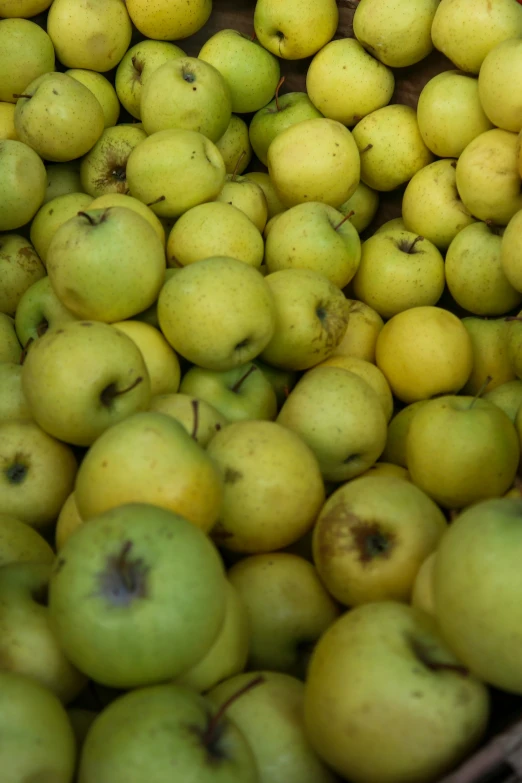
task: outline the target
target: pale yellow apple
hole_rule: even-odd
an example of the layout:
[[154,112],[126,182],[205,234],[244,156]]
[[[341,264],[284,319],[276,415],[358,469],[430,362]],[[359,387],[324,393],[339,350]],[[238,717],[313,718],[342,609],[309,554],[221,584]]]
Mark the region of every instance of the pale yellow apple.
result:
[[80,516],[77,507],[74,491],[69,494],[61,509],[57,519],[55,531],[55,547],[57,552],[60,552],[68,538],[76,529],[82,525],[84,521]]
[[520,241],[522,234],[522,206],[513,216],[510,220],[503,235],[501,244],[500,253],[501,268],[508,281],[518,292],[522,292],[522,275]]
[[22,349],[15,328],[15,320],[10,316],[0,311],[0,363],[8,363],[19,364],[22,354]]
[[114,328],[131,338],[142,354],[150,379],[151,395],[174,393],[178,390],[180,381],[181,373],[178,357],[160,331],[149,324],[134,320],[126,320],[112,323]]
[[104,116],[106,128],[116,125],[120,112],[120,104],[114,87],[106,77],[96,71],[76,68],[64,71],[70,76],[88,87],[98,100],[102,108]]
[[420,567],[414,582],[411,597],[411,605],[435,617],[434,587],[433,580],[436,552],[436,550],[428,555]]
[[411,481],[411,478],[406,468],[390,462],[378,461],[359,477],[378,477],[383,476],[397,478],[404,480]]
[[15,104],[4,101],[0,103],[0,140],[7,139],[16,140],[18,139],[14,123]]
[[136,28],[147,38],[167,41],[183,39],[196,33],[206,23],[210,16],[212,8],[212,0],[197,0],[188,4],[182,0],[155,0],[153,5],[147,0],[126,0],[127,10]]
[[32,419],[30,408],[23,392],[21,379],[22,367],[19,362],[0,361],[0,423],[22,419]]
[[[268,173],[264,172],[253,171],[245,174],[246,178],[258,184],[264,192],[267,203],[268,211],[268,221],[269,221],[274,217],[287,209],[281,201],[278,196],[272,181]],[[266,223],[264,235],[267,231],[268,222]]]
[[507,414],[511,421],[515,422],[518,411],[522,403],[522,381],[519,378],[502,384],[491,391],[487,391],[482,395],[485,400],[492,402],[500,408]]
[[379,233],[398,230],[407,230],[406,226],[401,215],[400,217],[394,218],[385,222],[374,231],[374,233]]
[[[216,543],[228,550],[249,553],[271,552],[289,545],[299,539],[311,528],[324,501],[324,486],[318,461],[310,448],[294,432],[273,421],[248,420],[231,423],[215,434],[207,447],[207,453],[217,466],[224,484],[224,496],[221,509],[217,509],[218,520],[211,534]],[[273,511],[277,505],[277,515]]]
[[45,275],[45,268],[31,243],[22,235],[12,233],[0,235],[0,275],[1,279],[0,296],[0,314],[13,316],[24,293],[36,282],[42,279]]
[[409,106],[398,104],[392,104],[372,112],[357,123],[352,131],[360,156],[360,178],[368,186],[378,191],[390,191],[409,181],[415,173],[433,161],[434,157],[425,144],[420,133],[415,110]]
[[126,5],[119,0],[53,0],[47,19],[47,30],[55,48],[56,54],[61,63],[69,68],[87,69],[99,72],[106,72],[117,66],[127,50],[131,41],[132,27]]
[[47,252],[52,239],[58,228],[79,212],[90,207],[92,200],[91,196],[82,192],[75,192],[58,196],[42,205],[32,220],[30,230],[30,239],[43,264],[46,265]]
[[2,173],[0,180],[0,232],[10,231],[22,227],[30,221],[44,201],[46,189],[46,169],[39,155],[30,147],[21,141],[6,139],[0,141],[0,166]]
[[446,70],[431,78],[420,92],[417,108],[417,118],[420,132],[425,143],[432,152],[442,158],[458,158],[468,144],[477,136],[493,127],[485,113],[479,97],[478,80],[472,74],[457,70]]
[[269,174],[277,193],[283,204],[288,207],[308,201],[318,201],[337,207],[344,203],[355,191],[360,179],[360,162],[358,149],[351,132],[339,122],[324,118],[316,118],[300,122],[287,128],[275,137],[268,149],[268,166]]
[[491,391],[497,387],[516,378],[516,374],[511,362],[508,347],[508,323],[503,318],[485,319],[474,317],[464,317],[461,322],[466,328],[471,339],[473,352],[473,369],[466,383],[462,388],[461,393],[469,395],[475,395],[482,391]]
[[407,455],[406,446],[409,429],[414,415],[428,400],[420,400],[406,406],[394,415],[388,426],[387,441],[381,459],[400,467],[407,469]]
[[51,39],[45,30],[33,21],[21,18],[17,14],[13,14],[15,18],[3,19],[0,11],[0,71],[2,75],[0,86],[0,101],[16,103],[18,95],[23,93],[28,84],[43,74],[54,71],[55,67],[55,53]]
[[89,151],[81,160],[80,171],[82,190],[90,194],[93,199],[109,193],[129,194],[129,188],[126,169],[129,157],[134,148],[147,138],[146,132],[136,124],[127,125],[121,124],[116,126],[105,128],[99,139]]
[[224,134],[216,142],[216,146],[222,156],[228,174],[236,173],[241,175],[247,167],[252,157],[252,149],[249,137],[248,126],[242,118],[234,114],[232,114],[229,124]]
[[375,363],[375,348],[378,335],[384,324],[383,320],[379,314],[367,304],[354,299],[348,299],[349,313],[348,324],[343,337],[330,356],[352,356],[370,362]]
[[317,367],[323,367],[327,366],[340,367],[354,373],[363,379],[373,388],[380,400],[387,422],[392,418],[394,404],[392,394],[388,383],[385,377],[379,368],[374,364],[370,362],[354,356],[342,355],[335,355],[329,357],[325,360],[317,365]]
[[216,202],[226,203],[234,206],[246,214],[260,232],[262,233],[266,225],[268,217],[268,204],[263,189],[256,183],[245,177],[239,176],[237,174],[227,175],[225,183],[222,189],[216,198]]
[[283,5],[277,0],[257,0],[254,13],[254,31],[261,44],[273,54],[283,59],[298,60],[313,55],[332,39],[336,31],[339,19],[339,12],[335,0],[324,0],[319,4],[311,0],[292,0]]
[[92,200],[90,204],[90,209],[100,209],[113,206],[120,206],[130,209],[139,214],[147,220],[154,229],[163,245],[165,245],[166,241],[165,230],[160,220],[151,209],[142,202],[137,199],[125,194],[113,192],[115,193],[107,193]]
[[227,424],[227,419],[215,407],[205,400],[182,393],[160,395],[153,397],[148,410],[169,415],[181,423],[194,440],[203,447],[207,446],[214,435]]
[[0,518],[0,567],[12,563],[37,563],[52,564],[55,558],[55,553],[45,539],[32,527],[13,516],[1,513]]
[[0,0],[0,17],[5,18],[30,18],[45,11],[50,5],[53,0]]
[[436,306],[422,306],[409,309],[392,317],[380,331],[376,346],[376,363],[387,379],[393,394],[406,404],[441,394],[456,393],[463,387],[471,374],[473,366],[473,351],[471,339],[465,327],[458,317],[448,311]]
[[346,215],[350,214],[349,220],[356,229],[358,233],[362,233],[370,224],[376,214],[379,204],[379,193],[369,187],[361,181],[352,195],[345,203],[341,205],[338,209],[342,214]]

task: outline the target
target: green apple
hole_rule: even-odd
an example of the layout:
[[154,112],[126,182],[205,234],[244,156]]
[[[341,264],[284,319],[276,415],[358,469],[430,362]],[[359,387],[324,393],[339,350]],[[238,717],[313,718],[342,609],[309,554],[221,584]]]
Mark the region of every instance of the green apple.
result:
[[128,194],[129,190],[126,173],[127,162],[133,149],[146,139],[147,135],[143,129],[132,125],[120,125],[105,129],[96,143],[88,153],[82,158],[80,170],[82,189],[95,199],[105,194],[112,193]]
[[233,111],[241,114],[255,112],[268,104],[273,98],[280,76],[279,60],[258,42],[245,34],[233,29],[222,29],[206,40],[199,52],[198,58],[215,67],[222,75],[230,90]]
[[77,507],[75,494],[73,490],[69,495],[62,506],[56,522],[54,541],[56,552],[60,552],[65,542],[69,537],[84,521],[80,516]]
[[370,386],[371,386],[378,396],[385,414],[387,422],[389,422],[393,413],[394,403],[391,391],[388,383],[382,371],[374,364],[370,362],[354,356],[340,355],[332,356],[315,366],[320,367],[332,366],[345,369],[359,376]]
[[54,783],[72,783],[76,764],[75,737],[65,709],[55,694],[32,678],[14,672],[0,671],[0,705],[2,741],[0,752],[0,766],[4,783],[18,783],[22,781],[47,781]]
[[510,38],[499,43],[487,54],[481,66],[478,81],[478,87],[481,104],[490,121],[499,128],[517,133],[522,130],[522,112],[515,96],[513,86],[522,76],[522,41],[518,38]]
[[493,403],[506,413],[512,422],[515,423],[518,411],[522,403],[522,382],[518,377],[517,379],[505,382],[492,390],[487,392],[482,395],[482,399]]
[[411,595],[411,603],[412,607],[421,610],[434,617],[435,613],[433,582],[433,576],[436,553],[436,549],[425,559],[417,572]]
[[[345,779],[358,783],[397,783],[407,781],[426,783],[441,779],[472,753],[485,734],[489,718],[489,694],[485,685],[469,673],[442,636],[434,619],[424,612],[393,601],[381,601],[357,607],[343,615],[324,633],[313,654],[305,687],[304,714],[306,733],[312,745],[322,758]],[[412,742],[417,751],[412,754]]]
[[376,345],[376,364],[383,372],[395,397],[407,404],[438,395],[456,393],[464,386],[472,372],[474,358],[471,337],[459,318],[443,308],[428,305],[410,308],[392,317],[379,332]]
[[509,343],[510,333],[510,324],[503,318],[481,318],[469,316],[462,318],[462,323],[466,328],[471,338],[473,353],[473,370],[461,391],[462,394],[471,395],[480,394],[484,391],[490,391],[504,383],[515,379],[516,375],[511,356]]
[[135,412],[147,410],[151,396],[151,380],[141,351],[131,338],[110,325],[99,322],[78,320],[50,329],[31,345],[23,365],[22,387],[33,418],[45,432],[67,443],[84,446],[90,445],[107,429]]
[[249,669],[263,669],[284,672],[304,680],[309,657],[315,643],[341,612],[339,607],[323,585],[313,565],[302,557],[286,552],[273,552],[245,557],[229,569],[228,577],[247,609],[250,631],[250,641],[248,663]]
[[50,690],[65,704],[75,699],[87,683],[87,678],[76,669],[66,658],[50,625],[47,604],[47,593],[52,567],[49,563],[26,562],[16,562],[0,568],[0,657],[3,662],[3,669],[19,673],[35,679]]
[[296,384],[298,375],[297,371],[289,370],[285,370],[273,367],[260,360],[259,358],[255,358],[253,362],[263,373],[270,382],[276,394],[278,406],[281,406],[288,396],[291,390]]
[[349,220],[360,235],[370,224],[375,216],[379,205],[379,194],[361,181],[350,198],[337,209],[344,215],[349,216]]
[[375,310],[362,302],[352,299],[348,299],[348,325],[340,342],[330,355],[330,357],[341,356],[352,356],[368,362],[375,363],[375,348],[378,335],[384,324],[383,319]]
[[225,164],[217,147],[204,135],[195,131],[177,129],[160,131],[151,135],[132,151],[127,164],[127,172],[130,194],[150,206],[159,217],[168,218],[178,217],[192,207],[207,201],[212,201],[218,195],[225,181]]
[[272,273],[285,269],[306,269],[321,273],[339,288],[344,288],[353,278],[357,270],[361,256],[361,243],[356,229],[340,211],[326,204],[318,202],[311,202],[297,205],[285,211],[270,232],[266,240],[265,251],[265,262],[268,272]]
[[354,373],[337,367],[318,367],[310,370],[301,378],[289,395],[278,416],[277,422],[297,433],[313,451],[319,462],[323,476],[327,481],[338,482],[346,481],[361,474],[377,461],[386,446],[387,422],[381,403],[376,393],[365,381]]
[[388,319],[397,314],[413,307],[436,304],[444,291],[445,281],[444,259],[437,247],[430,240],[410,231],[393,231],[376,234],[362,243],[361,260],[353,280],[353,291],[356,298],[373,308],[382,318]]
[[417,573],[424,560],[437,546],[447,527],[445,517],[434,501],[412,483],[395,476],[362,476],[349,482],[331,494],[322,509],[314,526],[313,539],[313,556],[318,575],[330,594],[341,603],[351,607],[370,602],[390,600],[409,602]]
[[386,445],[381,457],[382,460],[407,469],[407,452],[406,447],[409,430],[413,417],[416,413],[428,400],[420,400],[404,407],[394,415],[388,425],[388,429]]
[[456,171],[457,161],[450,159],[434,161],[416,173],[409,182],[404,193],[402,203],[402,217],[408,230],[419,234],[436,245],[442,251],[446,250],[455,236],[466,227],[474,223],[475,219],[460,199],[456,184]]
[[141,111],[140,107],[142,88],[146,80],[154,70],[169,60],[187,56],[181,48],[170,42],[146,39],[129,48],[118,65],[115,76],[115,89],[120,102],[127,111],[136,119],[141,119]]
[[423,87],[419,96],[417,108],[417,118],[421,135],[428,148],[436,155],[442,158],[458,158],[468,144],[475,138],[493,127],[483,109],[480,99],[477,78],[472,74],[457,70],[446,70],[431,78]]
[[220,139],[216,142],[216,146],[222,157],[228,174],[236,173],[240,174],[244,172],[250,162],[252,155],[252,149],[249,137],[249,127],[242,118],[234,114],[232,114],[229,124],[225,132]]
[[[249,744],[234,722],[227,717],[228,709],[218,710],[208,698],[183,685],[168,683],[144,688],[125,694],[111,703],[94,722],[85,741],[79,766],[79,783],[113,783],[116,779],[136,783],[146,777],[150,783],[160,783],[172,776],[174,764],[176,776],[182,781],[196,780],[200,783],[259,783],[255,759]],[[249,675],[249,686],[258,682]],[[243,693],[235,693],[234,698],[244,699]]]
[[226,80],[214,66],[197,58],[187,57],[180,57],[166,61],[153,71],[142,86],[140,105],[140,111],[144,129],[148,135],[160,131],[170,129],[182,129],[199,132],[214,142],[221,138],[228,126],[231,118],[232,106],[231,94]]
[[103,73],[111,70],[119,63],[130,45],[132,33],[132,25],[124,3],[119,0],[85,0],[54,0],[47,18],[47,30],[53,43],[57,56],[61,63],[69,68],[87,69]]
[[516,212],[522,209],[522,194],[520,190],[520,178],[518,170],[518,159],[517,134],[496,128],[479,135],[471,141],[459,157],[456,170],[456,183],[461,200],[474,217],[480,220],[505,226]]
[[390,0],[361,0],[357,6],[353,19],[353,28],[356,39],[372,54],[388,67],[400,68],[416,64],[429,55],[433,48],[431,33],[432,22],[440,0]]
[[433,20],[431,33],[434,46],[449,58],[462,71],[477,74],[487,54],[501,41],[512,38],[519,38],[522,34],[522,10],[511,0],[495,0],[495,4],[489,0],[441,0]]
[[137,320],[129,320],[114,322],[113,327],[130,338],[135,343],[142,355],[150,380],[151,395],[174,393],[178,390],[181,372],[178,358],[159,330],[151,325]]
[[47,253],[47,269],[53,289],[64,306],[80,318],[111,322],[131,317],[149,307],[156,299],[163,284],[166,264],[164,248],[157,234],[145,218],[133,211],[122,207],[110,207],[103,209],[91,209],[79,213],[61,226],[54,235]]
[[9,422],[21,419],[31,419],[32,417],[29,406],[22,389],[21,377],[22,371],[22,366],[18,363],[7,362],[0,362],[0,423]]
[[500,249],[500,261],[502,270],[508,281],[518,292],[522,292],[522,273],[520,267],[520,238],[522,234],[522,206],[521,209],[515,213],[509,221],[502,238]]
[[31,241],[44,266],[46,262],[47,252],[52,238],[60,226],[79,212],[88,208],[93,200],[91,196],[83,192],[74,192],[61,195],[48,201],[41,206],[31,222],[30,233]]
[[279,88],[283,82],[280,81],[275,94],[275,98],[262,108],[256,112],[249,125],[249,135],[253,150],[258,158],[263,164],[267,165],[268,148],[276,136],[283,131],[299,122],[310,119],[321,118],[322,114],[315,107],[306,92],[289,92],[279,97]]
[[420,133],[415,110],[410,106],[399,104],[393,104],[376,110],[367,115],[356,124],[352,131],[355,142],[360,154],[360,178],[368,186],[378,191],[390,191],[409,181],[415,173],[433,161],[434,157],[424,142]]
[[447,395],[428,402],[415,415],[410,425],[407,441],[407,466],[413,482],[444,508],[460,509],[487,498],[499,496],[506,492],[512,484],[517,471],[520,454],[517,433],[513,424],[502,410],[492,403],[475,397]]
[[63,163],[50,163],[46,164],[47,181],[44,204],[57,197],[69,193],[77,193],[83,190],[81,182],[80,171],[80,160],[76,160]]
[[264,244],[260,231],[243,211],[232,204],[223,203],[219,200],[195,206],[184,213],[175,223],[169,235],[167,246],[167,259],[170,266],[186,266],[220,254],[241,261],[256,268],[260,268],[264,255]]
[[0,231],[5,232],[22,227],[32,219],[44,201],[46,190],[46,169],[40,157],[32,148],[21,141],[8,139],[0,141],[0,167],[2,174],[0,181]]
[[227,706],[227,713],[244,735],[250,746],[255,758],[258,775],[258,783],[333,783],[336,779],[331,771],[317,756],[305,734],[303,719],[303,703],[305,687],[297,678],[284,673],[269,671],[244,673],[230,678],[212,689],[207,695],[216,707],[223,709],[238,691],[243,691],[256,675],[261,678],[260,684],[244,693]]
[[161,330],[176,352],[200,367],[215,370],[228,370],[244,364],[259,355],[269,342],[274,334],[276,316],[274,300],[270,287],[256,269],[236,259],[218,256],[208,258],[182,268],[165,284],[160,293],[158,303],[158,316]]
[[257,183],[244,176],[240,176],[235,172],[232,174],[227,174],[225,183],[221,191],[216,198],[216,202],[222,202],[234,206],[244,212],[261,234],[264,230],[268,217],[268,204],[263,190]]
[[114,87],[108,79],[101,74],[91,70],[78,68],[65,71],[65,73],[88,87],[98,100],[103,109],[105,124],[105,128],[116,125],[120,114],[120,104]]
[[55,439],[43,431],[33,420],[16,420],[0,424],[0,462],[2,469],[0,476],[0,514],[12,515],[35,528],[45,527],[55,521],[63,504],[73,488],[77,470],[77,463],[72,449],[67,445]]
[[15,328],[15,322],[12,317],[4,313],[0,312],[0,363],[20,363],[22,353],[22,349]]
[[[307,93],[314,106],[326,117],[340,122],[348,126],[353,126],[366,115],[388,104],[394,92],[395,80],[392,71],[369,54],[360,42],[354,38],[343,38],[330,42],[315,55],[307,71],[306,82]],[[379,52],[373,54],[379,58]]]
[[269,146],[267,157],[268,170],[277,193],[284,205],[288,207],[308,201],[318,201],[337,207],[344,203],[355,191],[360,179],[360,157],[354,137],[346,127],[337,121],[324,118],[316,118],[299,122],[278,133]]
[[505,230],[483,222],[476,222],[461,231],[452,241],[446,253],[445,266],[446,282],[450,293],[459,306],[471,313],[481,316],[496,316],[505,314],[522,304],[522,294],[511,285],[503,269],[501,260],[502,236]]
[[256,419],[274,419],[277,414],[277,399],[272,385],[262,371],[252,362],[226,370],[214,370],[193,366],[184,374],[180,386],[180,392],[197,398],[211,405],[228,422]]
[[[28,85],[43,74],[55,71],[55,53],[51,39],[46,31],[39,25],[27,19],[19,18],[0,19],[0,71],[2,75],[2,81],[0,85],[0,100],[13,103],[17,102],[17,96],[23,92]],[[19,17],[20,2],[16,2],[17,12],[13,17]],[[4,16],[3,10],[0,3],[0,17]]]
[[45,268],[31,243],[24,236],[12,233],[0,235],[0,277],[2,284],[0,291],[0,313],[14,316],[19,302],[25,292],[36,282],[45,277]]
[[178,392],[174,393],[157,395],[152,398],[149,408],[150,411],[167,414],[178,421],[198,444],[205,448],[215,434],[227,424],[227,419],[211,404],[203,399],[187,394]]
[[329,356],[340,342],[346,330],[349,317],[349,304],[340,288],[319,272],[309,269],[287,268],[267,275],[264,279],[272,294],[275,304],[275,329],[271,338],[260,355],[263,362],[287,370],[303,370],[311,367]]
[[83,458],[75,487],[75,495],[78,512],[82,519],[89,520],[94,516],[127,503],[149,503],[181,515],[206,532],[210,530],[216,521],[221,507],[223,490],[221,478],[214,463],[203,448],[189,435],[183,425],[165,413],[145,412],[134,414],[115,424],[100,435]]
[[276,0],[257,0],[254,13],[254,31],[260,43],[273,54],[281,58],[291,60],[299,60],[313,55],[333,38],[338,26],[339,12],[335,0],[324,0],[320,5],[310,0],[291,0],[283,6]]
[[165,40],[176,40],[183,39],[192,35],[202,28],[209,18],[212,10],[212,0],[195,0],[189,7],[184,0],[157,0],[152,8],[148,0],[127,0],[126,6],[132,21],[141,34],[150,39]]
[[104,115],[101,105],[89,88],[64,73],[55,72],[42,75],[25,87],[17,101],[15,113],[15,127],[19,140],[29,145],[44,159],[48,161],[63,162],[70,161],[83,155],[91,149],[103,133],[104,127]]
[[90,209],[98,209],[107,207],[118,206],[125,207],[134,211],[146,219],[154,229],[164,247],[166,242],[165,230],[161,221],[147,205],[132,196],[120,193],[107,193],[94,199],[90,204]]
[[[52,626],[66,656],[77,668],[102,685],[126,689],[160,682],[180,675],[201,658],[217,637],[225,613],[226,583],[221,559],[205,533],[179,514],[148,504],[130,503],[97,515],[68,538],[61,550],[49,582],[49,610]],[[196,572],[201,578],[193,579]]]
[[23,346],[28,346],[29,341],[35,340],[42,336],[49,328],[58,327],[66,323],[77,320],[75,315],[62,305],[52,288],[49,277],[47,276],[30,286],[21,298],[16,309],[15,326],[18,338]]

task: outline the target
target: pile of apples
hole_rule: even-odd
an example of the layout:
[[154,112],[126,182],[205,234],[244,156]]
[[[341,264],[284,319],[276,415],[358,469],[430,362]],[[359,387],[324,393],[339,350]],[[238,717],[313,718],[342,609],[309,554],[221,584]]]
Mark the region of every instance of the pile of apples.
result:
[[[251,35],[216,27],[211,0],[0,0],[0,777],[3,783],[335,783],[434,783],[466,759],[487,735],[493,688],[522,696],[522,502],[519,474],[522,428],[522,6],[515,0],[362,0],[354,4],[353,37],[341,36],[336,0],[256,0]],[[427,80],[415,108],[394,102],[395,76],[438,50],[448,58],[448,69]],[[306,61],[306,92],[284,92],[283,62]],[[380,199],[394,193],[402,196],[402,215],[375,228]],[[203,40],[196,57],[185,52],[184,40]]]

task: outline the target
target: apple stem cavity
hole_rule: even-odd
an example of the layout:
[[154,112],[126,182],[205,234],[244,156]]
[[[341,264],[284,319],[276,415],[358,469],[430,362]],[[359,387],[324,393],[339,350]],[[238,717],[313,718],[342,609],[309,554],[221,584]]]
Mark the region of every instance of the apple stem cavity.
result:
[[411,638],[409,640],[412,650],[419,661],[430,670],[434,672],[445,671],[452,672],[467,677],[469,673],[468,669],[460,663],[437,661],[430,655],[430,646],[417,639]]
[[202,742],[208,748],[212,746],[219,737],[219,730],[220,724],[226,712],[232,704],[244,694],[265,681],[265,679],[261,674],[247,683],[246,685],[239,689],[226,700],[210,719],[202,736]]
[[21,353],[19,365],[20,364],[22,367],[25,362],[29,349],[31,345],[34,341],[34,337],[30,337],[27,341]]
[[424,241],[424,236],[418,236],[410,242],[406,240],[402,240],[399,244],[399,249],[407,254],[414,254],[422,251],[416,250],[416,246],[419,242]]
[[146,584],[146,577],[148,570],[141,558],[130,560],[129,555],[133,546],[133,541],[124,541],[120,553],[108,559],[107,569],[100,574],[101,592],[109,601],[118,606],[127,606],[136,598],[143,598],[147,595]]
[[276,88],[275,95],[275,101],[277,113],[281,111],[281,108],[279,102],[279,91],[281,87],[285,81],[285,76],[282,76],[279,80]]
[[151,207],[157,204],[166,200],[166,198],[164,194],[153,201],[147,204],[146,206]]
[[470,410],[474,406],[475,402],[480,398],[485,391],[487,387],[492,380],[492,376],[487,376],[485,380],[475,395],[470,403],[469,408]]
[[239,379],[231,388],[231,391],[237,393],[239,392],[241,386],[248,377],[254,372],[258,369],[256,365],[252,364],[249,368]]
[[191,437],[197,442],[197,435],[199,424],[199,400],[193,399],[191,403],[194,415],[193,429],[192,430]]
[[355,215],[355,211],[352,210],[346,215],[343,218],[334,228],[335,232],[336,231],[353,216]]
[[138,376],[130,386],[119,391],[114,383],[108,385],[100,394],[100,400],[104,406],[109,407],[115,398],[131,391],[139,385],[143,380],[143,376]]
[[238,170],[241,163],[246,154],[246,150],[243,150],[240,154],[237,160],[231,177],[231,181],[236,181],[238,174]]
[[44,317],[37,326],[36,329],[37,336],[40,337],[48,331],[49,327],[49,322]]
[[99,225],[103,222],[105,222],[109,213],[109,208],[105,209],[99,217],[95,217],[91,215],[87,212],[81,211],[77,213],[77,216],[84,217],[88,221],[91,226],[95,226]]

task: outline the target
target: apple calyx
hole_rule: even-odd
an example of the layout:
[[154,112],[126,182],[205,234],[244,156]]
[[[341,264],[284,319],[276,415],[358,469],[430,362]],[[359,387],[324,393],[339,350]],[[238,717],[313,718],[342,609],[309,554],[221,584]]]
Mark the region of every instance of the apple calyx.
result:
[[351,523],[351,532],[355,547],[359,554],[359,558],[362,563],[368,563],[377,558],[388,558],[393,548],[395,543],[393,535],[384,533],[377,522],[368,523],[363,521],[352,515],[353,520]]
[[219,741],[222,737],[225,726],[224,720],[226,712],[233,703],[248,691],[265,681],[264,676],[260,675],[250,681],[230,696],[219,708],[213,715],[209,716],[206,728],[201,735],[202,744],[206,747],[208,753],[211,757],[220,758],[224,756],[219,746]]
[[107,561],[107,567],[100,575],[100,592],[110,602],[118,606],[127,606],[134,600],[146,597],[148,592],[146,579],[149,569],[144,563],[142,558],[131,559],[129,555],[133,546],[133,541],[125,541],[119,554],[109,557]]
[[23,453],[16,453],[10,463],[3,470],[5,476],[9,484],[14,485],[21,485],[25,481],[29,469],[27,463],[27,459]]
[[106,407],[110,407],[116,397],[121,396],[136,388],[143,380],[143,376],[138,376],[131,385],[124,389],[118,390],[115,383],[112,383],[105,387],[100,394],[100,402]]
[[455,673],[465,677],[469,676],[469,671],[462,663],[434,660],[439,651],[424,643],[417,638],[409,637],[408,641],[411,648],[416,657],[425,667],[434,672],[442,672],[446,671]]
[[166,198],[164,194],[153,201],[147,204],[146,206],[151,207],[161,202],[166,200]]
[[407,254],[415,254],[423,251],[417,249],[416,246],[418,242],[424,241],[424,236],[417,236],[414,240],[410,241],[404,239],[399,241],[398,246],[401,251]]
[[[182,76],[183,80],[192,85],[196,80],[196,76],[194,72],[186,66],[182,66]],[[193,91],[197,89],[196,87],[193,87]]]
[[258,370],[256,365],[252,364],[249,368],[236,382],[230,389],[232,392],[237,393],[239,392],[240,388],[246,379],[254,372]]
[[352,210],[346,215],[343,218],[335,227],[334,225],[334,230],[336,231],[353,216],[355,215],[355,211]]
[[473,407],[475,403],[482,395],[493,378],[489,374],[485,380],[474,396],[471,402],[470,401],[469,410]]
[[245,156],[247,151],[243,150],[242,151],[237,160],[232,173],[230,182],[231,181],[235,181],[237,180],[239,165],[240,167],[241,162]]

